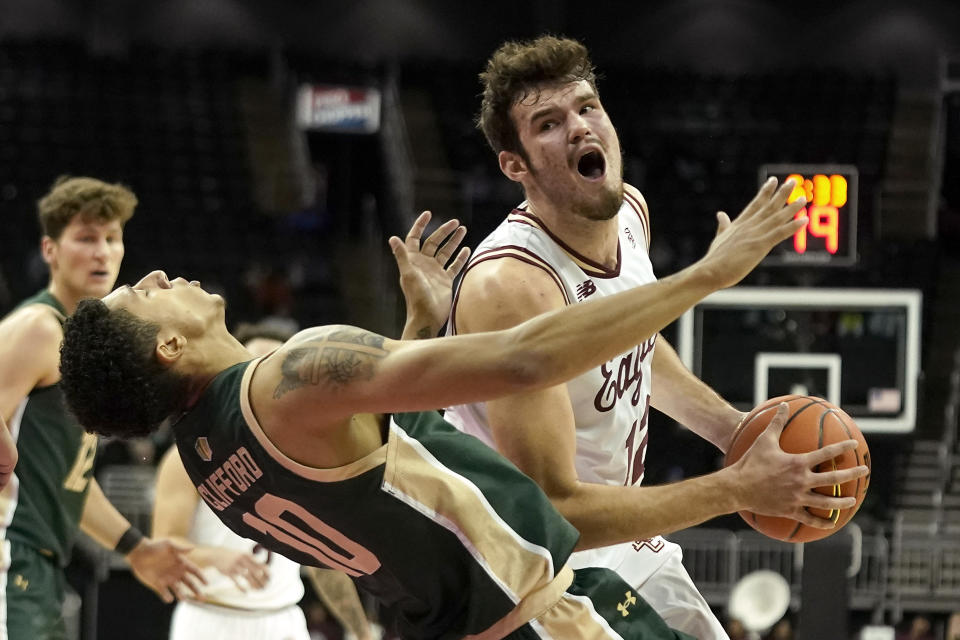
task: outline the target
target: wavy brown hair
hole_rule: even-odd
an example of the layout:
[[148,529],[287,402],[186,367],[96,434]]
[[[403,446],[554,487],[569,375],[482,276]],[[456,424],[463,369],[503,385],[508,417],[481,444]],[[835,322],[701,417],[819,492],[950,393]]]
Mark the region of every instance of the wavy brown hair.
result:
[[510,113],[511,107],[532,96],[536,101],[541,88],[585,80],[596,92],[596,75],[586,47],[576,40],[551,36],[542,36],[532,41],[512,41],[504,43],[493,53],[479,77],[483,85],[482,101],[477,123],[495,153],[506,150],[526,156],[519,139],[518,131]]
[[64,229],[75,217],[80,216],[84,221],[103,223],[119,220],[122,226],[131,218],[138,203],[137,198],[131,190],[122,184],[110,184],[94,178],[61,176],[55,182],[48,193],[37,202],[39,220],[43,234],[54,240],[58,240]]

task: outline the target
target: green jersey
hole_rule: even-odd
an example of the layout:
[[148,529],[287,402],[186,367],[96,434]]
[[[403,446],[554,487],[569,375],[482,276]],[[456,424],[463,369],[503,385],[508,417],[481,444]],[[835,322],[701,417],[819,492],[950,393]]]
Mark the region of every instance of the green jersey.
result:
[[[298,464],[279,451],[265,436],[248,404],[248,384],[255,367],[243,362],[219,373],[196,404],[174,427],[181,458],[200,495],[232,530],[300,563],[342,570],[397,614],[403,638],[458,638],[487,630],[530,595],[554,584],[580,534],[556,512],[539,488],[510,463],[475,438],[462,434],[433,412],[393,415],[387,443],[366,457],[337,469],[318,469]],[[559,600],[570,579],[555,595]]]
[[[67,564],[78,527],[92,474],[97,445],[97,437],[86,433],[68,411],[58,383],[49,386],[34,388],[16,409],[8,426],[16,443],[19,457],[12,482],[0,495],[0,516],[6,524],[5,537],[29,545],[63,566]],[[21,303],[18,308],[31,304],[41,304],[50,306],[62,323],[65,317],[64,307],[45,289]]]
[[368,455],[340,468],[322,469],[305,466],[286,456],[271,442],[259,424],[249,403],[249,384],[259,359],[225,369],[210,383],[195,405],[173,426],[183,465],[202,498],[231,530],[302,564],[337,569],[353,577],[358,585],[392,609],[398,621],[401,637],[413,639],[528,640],[548,638],[677,639],[692,639],[669,628],[650,606],[611,570],[590,568],[574,572],[565,563],[580,535],[553,507],[541,489],[507,460],[475,438],[458,431],[436,412],[397,414],[391,416],[386,443]]

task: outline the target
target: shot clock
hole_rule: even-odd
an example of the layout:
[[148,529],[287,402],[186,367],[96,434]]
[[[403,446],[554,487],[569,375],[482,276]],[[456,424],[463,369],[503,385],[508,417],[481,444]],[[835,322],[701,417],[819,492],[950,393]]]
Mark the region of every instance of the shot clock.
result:
[[797,184],[787,201],[792,202],[803,196],[808,203],[797,215],[806,215],[810,221],[792,237],[774,248],[762,264],[769,266],[851,266],[857,262],[857,246],[856,242],[858,173],[856,167],[849,165],[818,165],[768,164],[760,166],[759,181],[762,185],[769,177],[775,176],[780,184],[792,178]]

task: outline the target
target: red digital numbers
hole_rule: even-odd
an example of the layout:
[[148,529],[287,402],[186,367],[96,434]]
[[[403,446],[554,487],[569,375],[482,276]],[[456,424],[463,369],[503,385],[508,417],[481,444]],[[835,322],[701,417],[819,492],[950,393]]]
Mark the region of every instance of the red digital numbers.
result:
[[795,180],[796,185],[787,201],[792,202],[803,196],[809,204],[797,213],[797,217],[807,216],[809,220],[807,225],[794,235],[794,250],[801,255],[807,251],[807,234],[824,240],[826,250],[831,254],[835,254],[839,247],[839,208],[847,204],[847,179],[843,176],[834,174],[829,176],[818,174],[809,179],[799,174],[791,174],[786,178]]

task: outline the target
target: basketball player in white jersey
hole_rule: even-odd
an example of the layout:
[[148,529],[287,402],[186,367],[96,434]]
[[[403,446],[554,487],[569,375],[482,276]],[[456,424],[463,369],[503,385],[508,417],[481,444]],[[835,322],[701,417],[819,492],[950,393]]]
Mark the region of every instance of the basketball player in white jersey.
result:
[[[644,198],[636,188],[623,183],[621,151],[617,134],[598,97],[592,65],[584,46],[572,40],[544,37],[531,42],[505,44],[492,55],[483,74],[484,91],[479,124],[497,155],[502,173],[523,187],[526,198],[475,251],[455,296],[448,332],[461,334],[504,329],[555,309],[656,281],[649,258],[650,222]],[[702,640],[728,637],[682,566],[680,547],[659,537],[717,516],[715,500],[696,487],[704,478],[662,487],[640,489],[647,446],[649,407],[657,407],[724,451],[743,415],[691,374],[658,333],[615,359],[563,385],[484,403],[451,407],[446,420],[498,449],[541,485],[561,513],[582,532],[579,552],[570,557],[574,567],[599,566],[613,569],[637,589],[669,625]],[[771,475],[795,473],[800,482],[806,469],[767,469]],[[815,520],[795,502],[797,519]],[[721,231],[731,223],[725,213],[717,215]]]
[[[202,599],[181,599],[173,612],[169,640],[310,640],[304,615],[298,605],[304,594],[300,565],[283,556],[258,548],[253,541],[240,537],[227,528],[199,496],[184,468],[177,449],[173,445],[159,464],[153,526],[154,537],[187,540],[193,547],[189,557],[202,568],[208,584],[201,589]],[[355,586],[349,576],[340,572],[307,567],[306,572],[314,589],[331,613],[354,640],[371,640],[376,636],[367,619]],[[260,324],[242,324],[234,334],[255,356],[266,355],[281,345],[292,332]]]

